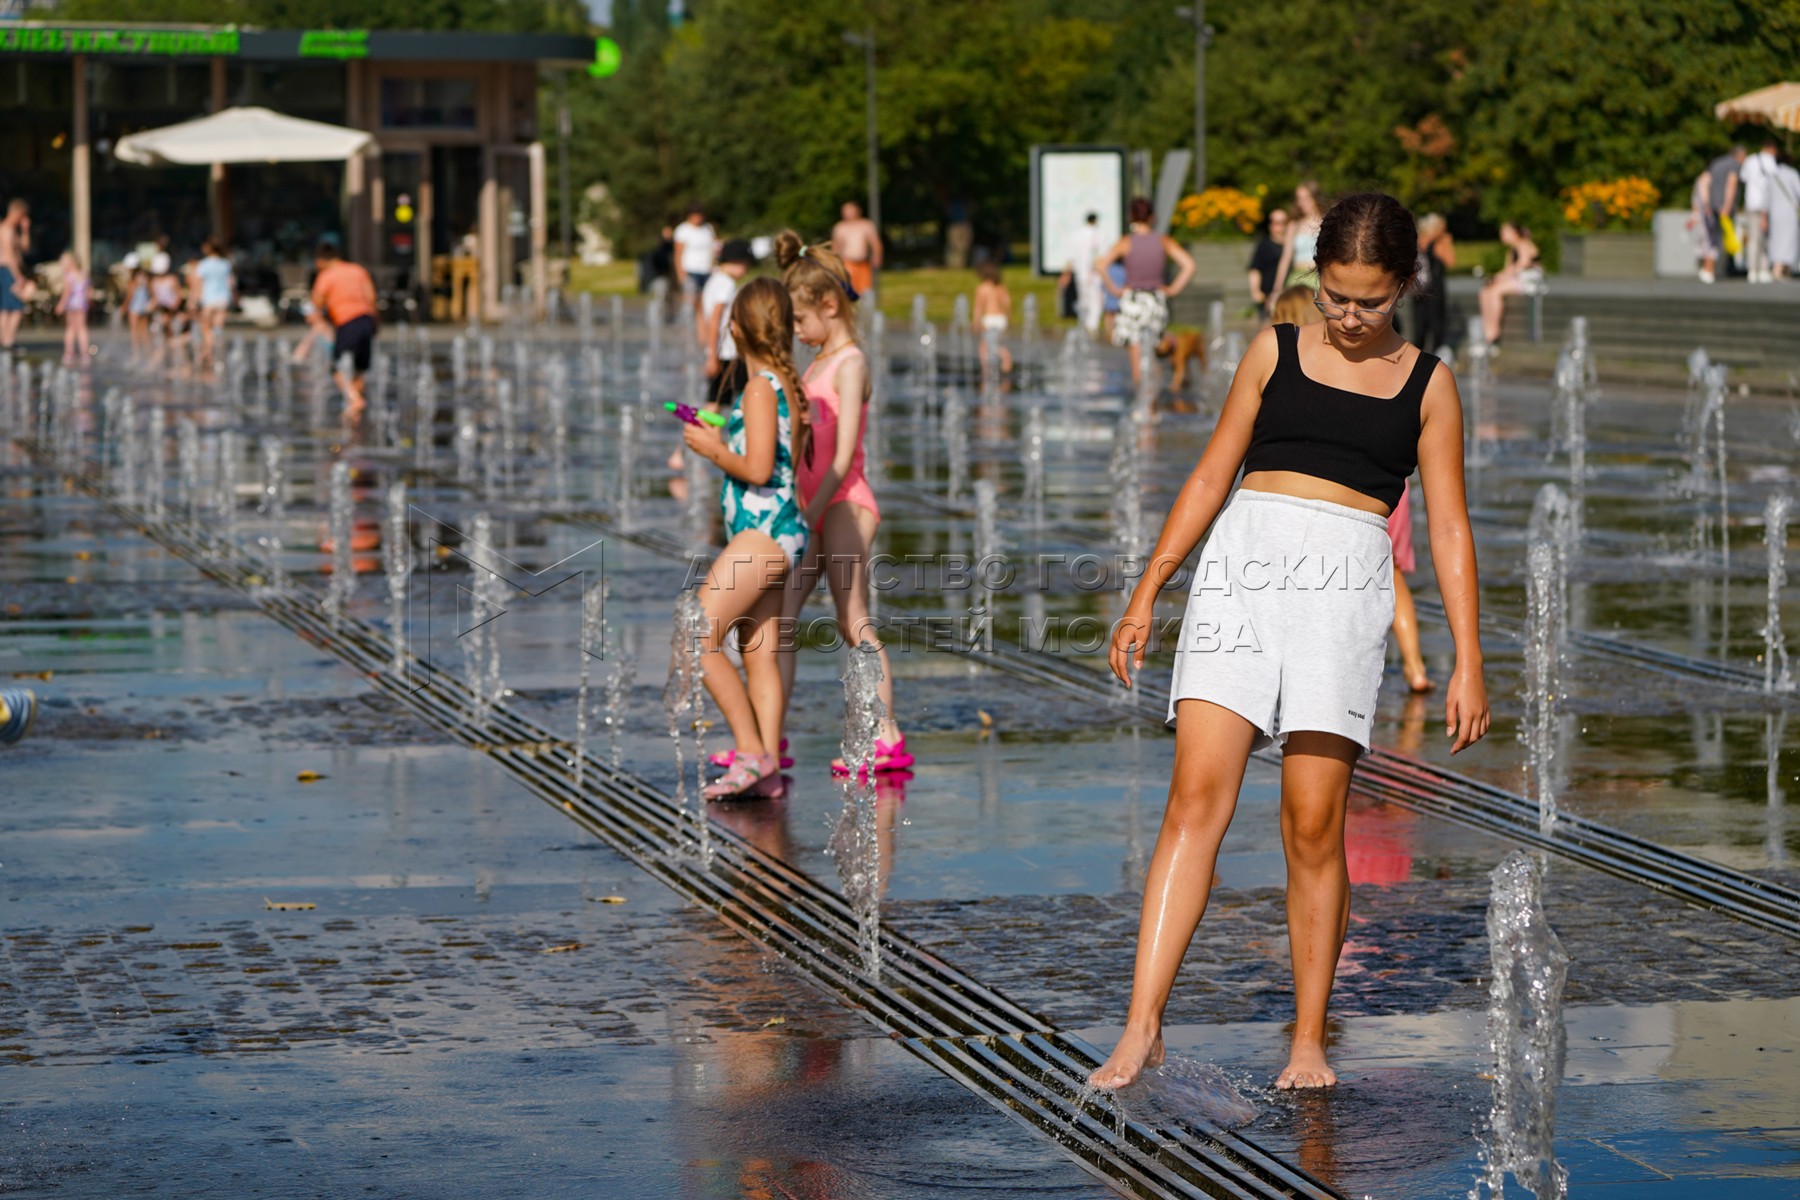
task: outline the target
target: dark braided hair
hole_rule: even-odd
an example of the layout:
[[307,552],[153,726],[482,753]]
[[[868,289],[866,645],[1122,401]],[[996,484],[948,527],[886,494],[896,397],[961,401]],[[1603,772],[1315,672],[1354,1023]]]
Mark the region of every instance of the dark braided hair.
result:
[[1410,287],[1417,270],[1417,229],[1412,213],[1394,197],[1379,192],[1363,192],[1344,196],[1332,204],[1322,219],[1314,261],[1320,272],[1329,264],[1377,266],[1403,284],[1403,290]]

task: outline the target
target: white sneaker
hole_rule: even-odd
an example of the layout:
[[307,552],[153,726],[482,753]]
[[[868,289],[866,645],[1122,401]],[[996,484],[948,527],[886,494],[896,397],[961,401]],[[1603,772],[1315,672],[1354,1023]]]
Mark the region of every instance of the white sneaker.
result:
[[1714,272],[1707,270],[1700,270],[1698,276],[1700,281],[1704,284],[1711,284],[1715,283],[1715,277]]

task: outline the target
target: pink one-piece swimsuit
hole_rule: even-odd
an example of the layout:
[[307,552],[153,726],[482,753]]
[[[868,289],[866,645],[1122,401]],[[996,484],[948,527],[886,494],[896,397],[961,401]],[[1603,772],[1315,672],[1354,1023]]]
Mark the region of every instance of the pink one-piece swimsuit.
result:
[[[803,504],[809,504],[835,457],[840,400],[835,383],[837,366],[844,354],[862,355],[861,349],[852,343],[814,361],[802,381],[811,409],[811,443],[809,460],[798,463],[797,472]],[[866,420],[860,423],[858,444],[853,461],[831,500],[831,505],[848,501],[879,515],[874,495],[865,473],[865,450],[860,437],[866,428]]]

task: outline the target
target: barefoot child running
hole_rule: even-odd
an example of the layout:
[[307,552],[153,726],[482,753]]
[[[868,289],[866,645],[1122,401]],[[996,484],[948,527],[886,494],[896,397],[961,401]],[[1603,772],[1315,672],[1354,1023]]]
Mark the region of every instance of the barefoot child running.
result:
[[1427,492],[1434,566],[1458,655],[1446,692],[1446,727],[1455,754],[1483,737],[1490,724],[1479,643],[1476,566],[1464,495],[1460,400],[1450,371],[1396,334],[1391,317],[1415,273],[1416,237],[1412,215],[1390,196],[1366,193],[1340,199],[1322,221],[1316,248],[1320,325],[1277,325],[1258,334],[1244,355],[1210,442],[1171,509],[1146,572],[1112,638],[1111,666],[1127,682],[1142,664],[1156,596],[1209,529],[1177,646],[1169,712],[1177,740],[1168,804],[1146,881],[1131,1001],[1124,1034],[1107,1062],[1089,1077],[1097,1087],[1122,1088],[1163,1060],[1162,1017],[1182,957],[1205,910],[1221,842],[1232,817],[1248,756],[1258,745],[1283,744],[1281,826],[1288,870],[1287,911],[1297,1010],[1290,1056],[1276,1087],[1324,1087],[1337,1082],[1326,1056],[1326,1008],[1348,921],[1349,894],[1344,833],[1350,771],[1368,743],[1394,606],[1386,520],[1416,464]]
[[[797,338],[818,351],[803,380],[813,421],[811,460],[800,462],[799,477],[807,527],[813,531],[813,545],[800,571],[790,579],[784,602],[784,617],[795,622],[824,569],[828,576],[841,634],[847,644],[880,643],[869,616],[869,558],[881,517],[865,471],[864,420],[870,392],[869,368],[858,344],[854,319],[857,297],[847,267],[826,242],[806,247],[793,231],[783,231],[776,239],[775,253],[794,306]],[[893,715],[894,699],[890,659],[884,647],[880,651],[880,695],[887,717],[875,743],[874,771],[902,770],[914,763]],[[784,694],[791,693],[795,667],[792,644],[781,654]],[[841,759],[833,761],[834,774],[849,774]]]
[[[700,600],[708,622],[702,657],[704,683],[731,730],[735,745],[727,774],[705,787],[706,797],[780,796],[784,789],[777,758],[785,703],[777,647],[785,581],[806,550],[808,538],[795,490],[794,463],[805,459],[809,434],[806,400],[792,362],[793,311],[786,289],[772,279],[757,279],[742,288],[731,306],[730,330],[750,376],[746,388],[734,399],[725,431],[704,422],[684,426],[685,447],[719,466],[726,474],[720,497],[728,540],[700,588]],[[720,651],[728,630],[740,624],[744,679]]]

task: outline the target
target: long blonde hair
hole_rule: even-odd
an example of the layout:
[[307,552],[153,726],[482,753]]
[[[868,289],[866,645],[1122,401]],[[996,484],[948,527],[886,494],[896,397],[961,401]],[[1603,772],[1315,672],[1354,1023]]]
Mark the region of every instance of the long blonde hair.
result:
[[747,358],[754,357],[769,364],[788,399],[790,415],[790,450],[795,464],[810,461],[811,437],[810,404],[794,364],[792,351],[794,322],[792,302],[787,288],[771,278],[760,277],[745,284],[737,293],[730,310],[730,318],[737,326],[739,351]]
[[838,315],[846,324],[853,339],[857,336],[856,309],[848,267],[827,241],[806,246],[795,231],[785,229],[775,239],[774,252],[777,263],[782,268],[782,283],[796,299],[812,308],[820,307],[828,300],[834,303]]

